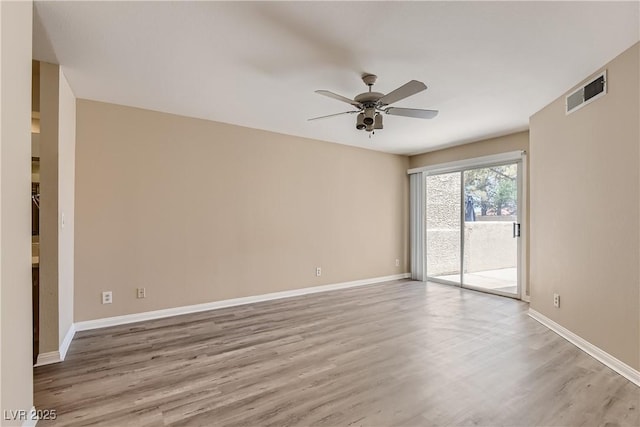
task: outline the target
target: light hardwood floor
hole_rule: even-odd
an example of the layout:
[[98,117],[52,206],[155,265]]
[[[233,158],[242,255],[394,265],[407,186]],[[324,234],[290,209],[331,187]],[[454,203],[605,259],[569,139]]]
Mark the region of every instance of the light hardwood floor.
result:
[[38,425],[188,426],[429,426],[450,425],[591,426],[640,425],[639,407],[640,389],[526,315],[527,305],[519,301],[438,284],[399,281],[254,304],[78,333],[63,363],[35,368],[35,401],[37,409],[57,409],[59,418],[54,422],[39,421]]

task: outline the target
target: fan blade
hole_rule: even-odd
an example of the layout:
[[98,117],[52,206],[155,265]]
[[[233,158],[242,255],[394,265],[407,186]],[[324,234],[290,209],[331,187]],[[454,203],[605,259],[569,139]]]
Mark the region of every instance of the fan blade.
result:
[[359,108],[361,104],[355,101],[345,97],[326,90],[317,90],[314,92],[337,100],[348,103]]
[[389,105],[398,101],[416,94],[427,89],[427,87],[424,83],[414,80],[413,80],[391,92],[379,99],[379,103],[383,105]]
[[306,119],[309,121],[328,118],[341,115],[348,114],[357,113],[360,111],[348,111],[344,112],[338,113],[312,118]]
[[408,108],[404,108],[390,107],[383,111],[387,114],[408,117],[426,119],[432,119],[438,115],[439,111],[435,110],[416,109]]

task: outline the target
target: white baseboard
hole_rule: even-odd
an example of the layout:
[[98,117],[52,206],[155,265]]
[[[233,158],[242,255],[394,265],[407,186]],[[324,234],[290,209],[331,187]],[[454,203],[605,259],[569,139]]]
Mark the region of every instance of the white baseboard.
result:
[[529,316],[553,331],[602,363],[626,378],[633,383],[640,386],[640,371],[636,370],[598,347],[594,345],[557,323],[540,313],[530,308],[528,312]]
[[36,364],[33,366],[35,367],[58,363],[64,360],[69,347],[76,332],[74,324],[72,324],[66,334],[62,342],[58,351],[48,352],[39,354],[37,358]]
[[69,347],[76,332],[74,324],[71,324],[61,344],[60,343],[59,354],[61,360],[64,360]]
[[42,366],[61,362],[60,353],[59,351],[55,351],[51,352],[42,353],[38,354],[37,361],[34,367]]
[[37,414],[35,407],[32,406],[31,410],[29,412],[28,418],[22,423],[22,427],[35,427],[38,421]]
[[173,316],[247,304],[329,291],[349,288],[373,284],[387,281],[410,278],[410,273],[403,273],[394,275],[319,286],[303,288],[292,290],[238,298],[180,307],[152,311],[112,317],[78,322],[74,323],[75,331],[83,331],[156,319],[164,318]]

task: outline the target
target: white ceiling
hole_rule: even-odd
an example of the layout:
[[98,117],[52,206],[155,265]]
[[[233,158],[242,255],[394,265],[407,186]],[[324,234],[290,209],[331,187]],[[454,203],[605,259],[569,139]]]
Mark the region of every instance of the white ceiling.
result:
[[[61,64],[76,97],[111,102],[396,153],[411,154],[526,129],[530,116],[639,40],[639,2],[184,2],[35,2],[34,58]],[[308,123],[307,118],[349,110],[349,105],[315,94],[314,89],[326,89],[351,98],[366,89],[359,76],[365,72],[379,75],[375,90],[386,93],[412,79],[424,81],[430,89],[395,104],[400,107],[439,109],[441,114],[431,121],[385,115],[385,128],[370,139],[365,132],[357,131],[353,114]]]

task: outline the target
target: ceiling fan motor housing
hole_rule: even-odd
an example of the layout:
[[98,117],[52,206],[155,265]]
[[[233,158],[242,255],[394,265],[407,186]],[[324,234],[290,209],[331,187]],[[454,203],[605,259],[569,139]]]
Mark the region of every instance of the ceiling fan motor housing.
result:
[[366,107],[368,104],[375,105],[377,104],[378,100],[384,96],[384,93],[374,92],[365,92],[356,96],[354,99],[355,102],[362,104]]

